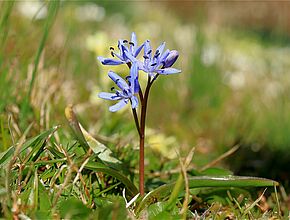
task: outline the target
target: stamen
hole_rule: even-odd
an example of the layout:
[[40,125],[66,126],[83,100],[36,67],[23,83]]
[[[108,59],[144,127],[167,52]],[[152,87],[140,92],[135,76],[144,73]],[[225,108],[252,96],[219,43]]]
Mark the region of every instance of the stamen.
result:
[[123,40],[123,43],[128,43],[128,40]]
[[156,59],[160,54],[160,52],[157,50],[154,56]]
[[130,45],[134,46],[134,43],[133,42],[129,42]]
[[114,50],[114,46],[113,48],[111,45],[110,50]]

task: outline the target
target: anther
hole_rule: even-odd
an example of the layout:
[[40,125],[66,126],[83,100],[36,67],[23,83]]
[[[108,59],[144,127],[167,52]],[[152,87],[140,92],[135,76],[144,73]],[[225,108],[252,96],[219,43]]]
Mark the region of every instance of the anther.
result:
[[149,54],[153,51],[151,50],[150,50],[146,53]]
[[129,42],[130,45],[134,46],[134,43],[133,42]]
[[111,87],[111,91],[112,91],[116,88],[113,87]]
[[126,76],[125,79],[127,80],[131,78],[130,74],[129,76]]
[[128,40],[123,40],[123,43],[128,43]]
[[115,52],[111,51],[111,56],[114,57],[114,53]]
[[111,45],[110,50],[114,50],[114,46],[113,48]]
[[160,52],[157,50],[154,56],[156,59],[160,54]]
[[149,57],[144,55],[144,57],[143,55],[144,59],[149,59]]
[[155,63],[151,64],[151,66],[156,66],[157,64],[158,63]]

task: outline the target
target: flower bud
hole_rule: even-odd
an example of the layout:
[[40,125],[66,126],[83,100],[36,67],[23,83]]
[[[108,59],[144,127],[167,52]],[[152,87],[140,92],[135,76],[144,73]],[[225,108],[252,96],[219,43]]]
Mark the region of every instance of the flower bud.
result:
[[176,61],[179,55],[178,51],[174,50],[173,50],[171,51],[170,51],[169,55],[166,57],[163,68],[167,68],[172,66]]

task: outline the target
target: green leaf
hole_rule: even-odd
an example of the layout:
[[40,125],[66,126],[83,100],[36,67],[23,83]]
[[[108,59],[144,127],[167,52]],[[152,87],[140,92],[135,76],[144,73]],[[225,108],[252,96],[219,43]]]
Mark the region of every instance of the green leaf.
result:
[[85,166],[85,168],[90,170],[98,172],[102,172],[111,176],[115,178],[124,184],[127,190],[126,191],[131,197],[136,196],[134,195],[138,194],[138,190],[134,184],[125,176],[119,171],[111,168],[101,163],[95,162],[88,162]]
[[[234,176],[231,175],[227,176],[208,176],[192,177],[188,179],[190,188],[213,187],[267,187],[276,186],[280,184],[275,181],[263,178],[254,177]],[[169,196],[173,191],[174,185],[175,187],[176,181],[168,184],[163,185],[154,190],[149,193],[144,197],[136,208],[136,214],[140,213],[145,207],[151,204],[155,201],[159,201],[163,198]]]
[[124,199],[121,197],[113,197],[109,198],[106,198],[106,201],[104,202],[104,206],[98,208],[98,218],[96,219],[103,220],[122,219],[128,219],[127,211]]
[[85,206],[81,201],[75,198],[70,198],[68,199],[63,201],[58,204],[60,205],[58,205],[61,218],[64,219],[88,219],[88,217],[90,213],[90,209]]
[[177,206],[173,206],[171,210],[168,210],[168,206],[167,202],[157,202],[157,203],[150,205],[148,209],[149,219],[152,220],[167,219],[165,220],[176,219],[180,219],[180,215],[178,214],[179,210],[178,210]]
[[49,192],[43,185],[39,183],[39,188],[38,186],[39,192],[39,211],[41,211],[43,215],[44,214],[47,213],[45,214],[49,215],[51,211],[51,208],[52,204],[50,199]]
[[172,209],[174,207],[179,196],[180,191],[184,191],[184,183],[182,174],[179,174],[179,176],[176,182],[172,191],[172,193],[171,193],[169,198],[165,209],[168,210]]
[[5,151],[1,153],[0,154],[0,168],[1,168],[6,165],[7,161],[10,159],[14,152],[15,148],[16,147],[12,146]]
[[[21,146],[20,153],[22,153],[30,147],[40,146],[39,145],[40,143],[44,143],[49,136],[56,131],[58,127],[55,127],[45,131],[37,136],[32,138],[28,140]],[[6,165],[8,161],[12,158],[13,155],[15,150],[15,146],[11,146],[10,148],[0,154],[0,168],[1,168]],[[33,150],[30,152],[30,156],[33,156],[35,152],[35,150]],[[29,160],[30,158],[31,157],[27,158]]]
[[220,176],[233,175],[233,172],[225,169],[219,168],[210,168],[206,169],[204,171],[200,172],[201,176]]

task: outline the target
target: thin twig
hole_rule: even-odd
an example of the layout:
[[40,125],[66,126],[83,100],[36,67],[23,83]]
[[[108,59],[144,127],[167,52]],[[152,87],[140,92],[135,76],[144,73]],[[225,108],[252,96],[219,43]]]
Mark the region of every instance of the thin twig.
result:
[[258,199],[255,200],[250,206],[245,209],[243,213],[243,218],[246,214],[250,214],[251,209],[258,204],[263,197],[267,189],[268,188],[266,188]]
[[277,205],[278,211],[279,218],[280,217],[282,217],[281,212],[281,208],[278,196],[277,190],[277,186],[275,185],[274,184],[275,197]]
[[232,154],[238,150],[240,146],[239,144],[238,144],[234,146],[229,150],[223,154],[221,155],[217,158],[206,165],[199,170],[199,171],[203,171],[215,165],[219,162]]
[[55,207],[60,196],[64,189],[71,179],[72,174],[74,169],[72,168],[76,165],[73,164],[71,159],[69,155],[65,149],[63,147],[62,150],[66,157],[68,162],[67,171],[66,176],[64,180],[63,184],[61,184],[61,186],[58,192],[57,193],[56,198],[55,196],[54,201],[52,207]]
[[194,146],[190,151],[187,157],[186,157],[183,162],[180,157],[179,161],[180,159],[180,163],[181,169],[185,184],[185,197],[182,208],[180,212],[183,216],[183,219],[186,219],[186,215],[188,207],[190,193],[189,188],[189,183],[187,175],[187,169],[189,166],[192,160],[194,154],[195,148]]
[[180,164],[183,177],[185,185],[185,196],[181,211],[179,212],[183,215],[183,219],[186,219],[186,215],[188,207],[190,193],[189,188],[189,182],[188,180],[186,168],[184,163],[181,159],[180,157]]

